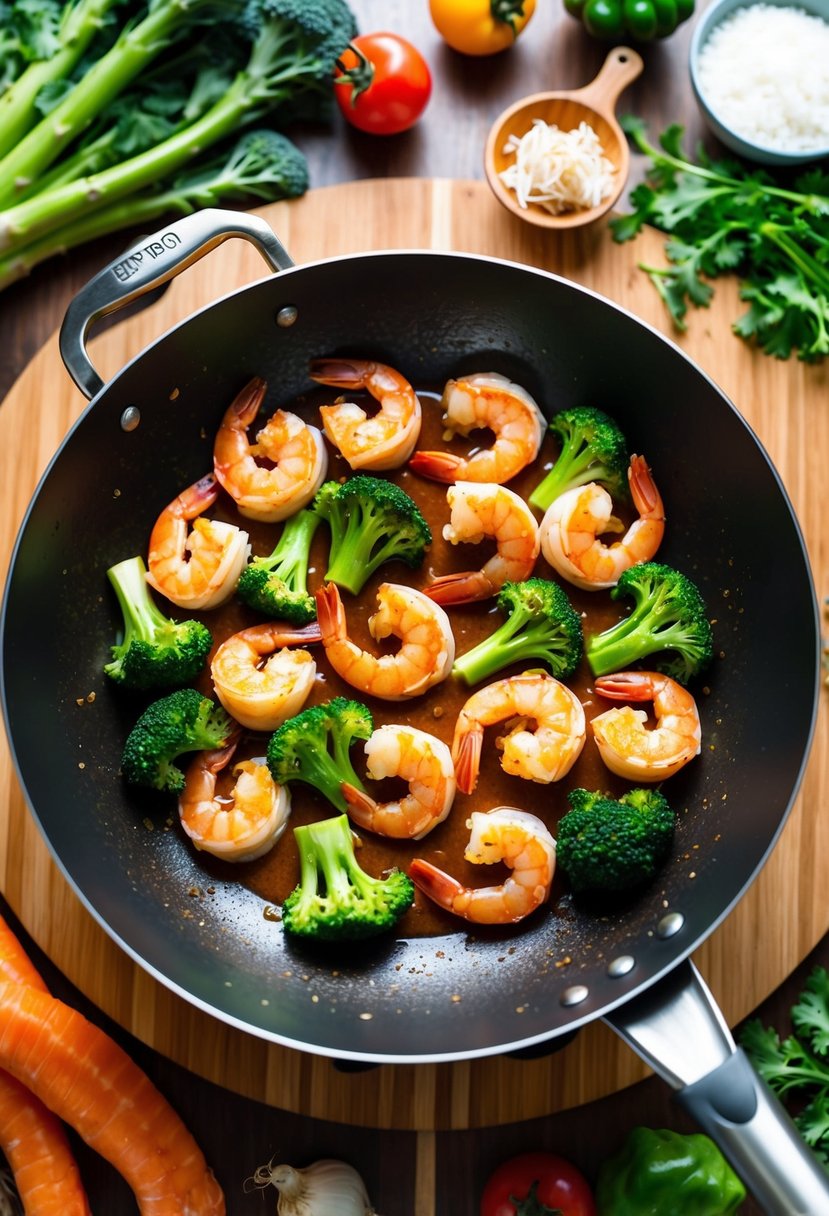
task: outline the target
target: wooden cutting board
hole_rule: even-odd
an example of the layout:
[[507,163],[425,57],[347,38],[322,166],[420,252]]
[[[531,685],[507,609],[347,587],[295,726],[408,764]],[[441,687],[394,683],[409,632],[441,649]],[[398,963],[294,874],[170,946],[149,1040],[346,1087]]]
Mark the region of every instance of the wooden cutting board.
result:
[[[357,1074],[339,1073],[330,1061],[264,1042],[198,1011],[151,978],[114,945],[68,887],[26,809],[4,743],[0,752],[0,878],[6,898],[40,946],[85,994],[116,1021],[160,1052],[213,1081],[282,1109],[351,1124],[425,1130],[497,1125],[555,1112],[611,1093],[647,1075],[644,1065],[603,1025],[594,1023],[558,1054],[530,1063],[498,1058],[432,1066],[389,1066]],[[662,237],[648,230],[633,245],[615,246],[604,223],[557,238],[523,224],[503,211],[482,182],[396,179],[354,182],[311,192],[301,200],[261,209],[297,262],[377,248],[431,248],[483,253],[546,268],[601,292],[676,340],[659,298],[636,262],[663,264]],[[731,1025],[753,1010],[805,956],[829,928],[829,751],[824,705],[800,798],[764,871],[740,904],[700,950],[695,958]],[[829,446],[829,369],[779,362],[751,351],[729,331],[741,308],[734,283],[719,283],[710,309],[693,315],[679,343],[737,404],[774,459],[803,526],[820,597],[829,590],[829,516],[825,504]],[[0,560],[5,571],[18,525],[41,471],[84,402],[65,372],[53,337],[25,371],[0,409]],[[266,273],[254,250],[242,242],[229,242],[182,276],[155,305],[101,335],[91,346],[95,365],[106,379],[174,323],[215,298]],[[771,655],[767,678],[776,679]]]

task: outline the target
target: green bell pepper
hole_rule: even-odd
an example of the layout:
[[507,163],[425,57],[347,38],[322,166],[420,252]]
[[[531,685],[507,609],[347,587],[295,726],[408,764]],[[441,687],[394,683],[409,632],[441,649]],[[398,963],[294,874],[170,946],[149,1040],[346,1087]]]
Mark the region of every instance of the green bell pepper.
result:
[[694,0],[564,0],[564,7],[571,15],[581,20],[589,33],[598,38],[617,41],[625,38],[641,42],[664,38],[673,33],[679,25],[690,17],[694,10]]
[[596,1197],[598,1216],[729,1216],[737,1211],[746,1196],[745,1188],[712,1140],[703,1134],[682,1134],[674,1131],[635,1127],[619,1152],[603,1162],[597,1178]]

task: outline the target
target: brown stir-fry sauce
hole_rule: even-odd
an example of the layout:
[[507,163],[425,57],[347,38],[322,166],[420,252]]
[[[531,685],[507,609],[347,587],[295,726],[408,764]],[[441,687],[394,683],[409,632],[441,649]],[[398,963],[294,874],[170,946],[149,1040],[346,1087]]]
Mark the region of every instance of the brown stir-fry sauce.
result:
[[[580,758],[562,781],[547,786],[504,774],[495,741],[503,727],[487,729],[477,789],[471,796],[458,792],[448,818],[420,841],[389,840],[360,829],[358,859],[367,872],[377,875],[394,866],[405,870],[416,855],[428,859],[470,887],[502,883],[508,871],[502,865],[474,866],[462,858],[470,834],[465,822],[472,811],[486,811],[499,806],[515,806],[541,817],[555,837],[557,821],[567,809],[566,791],[579,786],[619,793],[630,786],[612,775],[601,761],[590,729]],[[380,567],[357,598],[343,592],[350,635],[356,643],[379,654],[381,647],[369,634],[366,621],[376,608],[375,590],[383,582],[402,582],[422,589],[438,574],[480,568],[494,550],[485,544],[453,546],[443,539],[442,528],[448,521],[447,486],[418,477],[404,468],[377,475],[395,480],[417,503],[432,530],[433,542],[421,569],[413,571],[398,561]],[[411,701],[389,702],[366,696],[343,681],[328,665],[322,645],[313,647],[319,673],[307,706],[341,695],[368,704],[376,727],[385,723],[409,723],[451,744],[458,711],[475,689],[452,677]],[[204,857],[208,866],[244,883],[270,905],[280,904],[298,882],[299,862],[291,827],[340,812],[309,786],[298,781],[291,784],[292,809],[288,827],[274,849],[257,861],[232,865]],[[503,618],[493,601],[448,608],[458,656],[473,647],[499,625]],[[582,616],[585,635],[610,627],[627,611],[625,605],[612,602],[607,591],[587,592],[565,585],[572,604]],[[417,892],[414,904],[397,928],[404,937],[457,930],[461,922]],[[423,405],[423,425],[417,448],[471,451],[470,440],[444,441],[439,393],[417,389]],[[250,533],[253,555],[270,554],[283,525],[264,524],[241,517],[224,494],[208,515],[238,523]],[[213,632],[216,647],[234,632],[264,619],[235,599],[201,617]],[[526,499],[557,456],[556,441],[548,433],[536,462],[509,483],[508,487]],[[588,720],[610,706],[594,696],[588,664],[584,660],[574,677],[567,682],[582,702]],[[327,564],[328,528],[322,523],[315,536],[309,581],[311,591],[322,583]],[[319,426],[318,404],[334,401],[336,389],[313,392],[287,407]],[[398,779],[365,783],[368,790],[379,802],[400,796],[407,787]],[[268,736],[246,733],[235,759],[264,754]],[[345,460],[329,446],[328,481],[353,475]],[[350,750],[355,769],[364,778],[363,743],[357,740]],[[542,556],[533,574],[560,581]],[[207,670],[197,686],[212,696],[211,678]],[[493,438],[482,431],[471,437],[480,446],[487,446]],[[527,668],[513,666],[491,677],[498,680]]]

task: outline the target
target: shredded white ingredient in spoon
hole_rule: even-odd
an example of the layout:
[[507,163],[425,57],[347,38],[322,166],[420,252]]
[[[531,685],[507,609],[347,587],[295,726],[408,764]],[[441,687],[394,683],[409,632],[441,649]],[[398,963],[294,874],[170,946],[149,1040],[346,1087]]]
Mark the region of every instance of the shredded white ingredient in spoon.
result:
[[583,120],[574,130],[566,131],[535,118],[532,127],[520,138],[511,134],[504,147],[504,154],[515,153],[515,161],[498,175],[504,184],[515,192],[520,206],[526,210],[529,203],[537,204],[552,214],[597,206],[614,191],[615,168],[605,155],[600,141],[594,129]]

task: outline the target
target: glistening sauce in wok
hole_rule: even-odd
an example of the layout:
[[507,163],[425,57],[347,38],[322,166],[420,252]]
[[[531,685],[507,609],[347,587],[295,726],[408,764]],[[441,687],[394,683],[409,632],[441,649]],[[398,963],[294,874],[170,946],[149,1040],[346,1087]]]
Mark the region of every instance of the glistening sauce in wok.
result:
[[[448,818],[420,841],[389,840],[359,829],[358,860],[373,875],[394,866],[405,870],[416,855],[428,859],[471,887],[502,883],[508,872],[502,865],[480,866],[463,861],[469,834],[466,822],[471,811],[486,811],[499,806],[515,806],[541,817],[555,837],[557,821],[568,808],[566,792],[575,787],[621,792],[630,785],[613,776],[602,763],[590,730],[578,761],[562,781],[545,786],[503,773],[495,740],[504,728],[502,724],[486,731],[478,784],[471,796],[458,792]],[[367,620],[376,609],[376,591],[381,582],[403,582],[422,589],[438,574],[480,568],[494,550],[486,544],[453,546],[442,537],[448,519],[447,486],[421,478],[404,468],[377,475],[396,481],[417,503],[432,531],[433,543],[420,570],[412,570],[397,561],[380,567],[357,598],[343,591],[350,637],[358,644],[379,654],[381,646],[368,633]],[[391,703],[365,695],[342,680],[327,663],[322,645],[313,647],[318,676],[307,706],[341,695],[368,704],[376,727],[385,723],[403,723],[418,727],[451,744],[458,711],[475,689],[451,676],[415,699]],[[230,865],[201,854],[206,871],[239,880],[267,902],[266,913],[271,916],[297,883],[300,866],[291,827],[338,813],[329,802],[304,782],[291,783],[292,809],[288,827],[273,850],[257,861]],[[448,609],[458,656],[473,647],[499,625],[503,618],[492,600]],[[606,591],[586,592],[567,584],[566,589],[573,606],[582,616],[585,636],[614,624],[626,611],[625,605],[614,604]],[[398,927],[403,936],[421,936],[457,930],[462,921],[441,909],[418,891],[413,905]],[[470,440],[444,441],[439,394],[418,390],[423,404],[423,424],[417,448],[471,451]],[[283,525],[261,523],[239,517],[229,497],[223,495],[209,515],[238,523],[250,533],[253,555],[270,554]],[[236,631],[264,619],[234,599],[202,617],[213,633],[216,645]],[[556,441],[547,435],[537,461],[509,483],[509,488],[526,499],[557,456]],[[594,696],[588,664],[584,661],[568,683],[583,705],[588,721],[610,705]],[[322,523],[315,537],[308,583],[312,591],[322,583],[327,564],[328,528]],[[325,390],[287,406],[319,426],[316,405],[332,401],[337,390]],[[407,789],[397,778],[377,783],[366,779],[366,788],[379,802],[398,797]],[[236,758],[264,754],[268,736],[247,733]],[[330,444],[328,479],[343,479],[352,474],[347,463]],[[351,746],[352,763],[362,779],[366,773],[361,740]],[[541,556],[533,572],[537,577],[559,579]],[[533,665],[502,669],[490,678],[500,680]],[[208,671],[198,685],[206,694],[213,695]],[[479,431],[471,437],[486,447],[492,437]],[[659,485],[659,468],[653,474]]]

